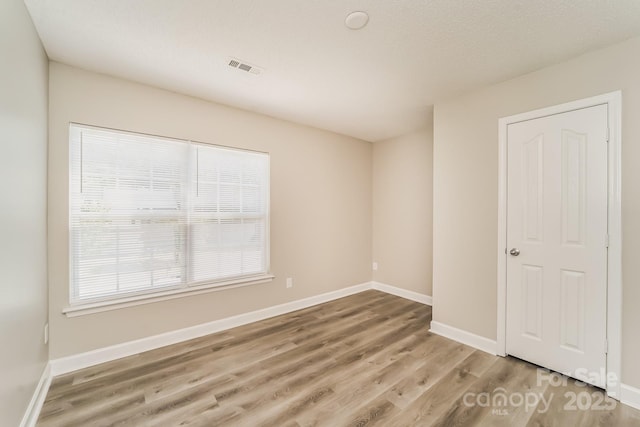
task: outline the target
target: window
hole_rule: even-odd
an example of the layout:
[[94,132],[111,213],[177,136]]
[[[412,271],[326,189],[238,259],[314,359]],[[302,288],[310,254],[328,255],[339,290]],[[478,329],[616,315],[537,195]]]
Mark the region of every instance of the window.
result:
[[158,137],[72,124],[70,128],[70,301],[72,305],[128,296],[201,286],[221,285],[250,280],[267,274],[269,267],[269,158],[267,154]]

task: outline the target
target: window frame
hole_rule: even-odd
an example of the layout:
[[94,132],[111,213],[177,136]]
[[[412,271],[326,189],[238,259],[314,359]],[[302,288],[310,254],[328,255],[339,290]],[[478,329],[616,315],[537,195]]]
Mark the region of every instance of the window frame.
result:
[[[67,250],[69,271],[68,280],[69,285],[68,306],[63,309],[63,313],[70,317],[154,302],[251,285],[269,282],[276,277],[271,273],[270,256],[271,243],[270,236],[270,184],[271,180],[270,163],[270,154],[266,152],[184,139],[83,124],[70,121],[68,128],[68,146],[69,151],[68,176],[68,246]],[[74,278],[73,236],[74,230],[72,226],[73,210],[73,193],[78,190],[73,188],[73,168],[72,129],[82,130],[86,129],[161,140],[169,142],[187,144],[190,150],[197,146],[264,155],[266,159],[265,184],[264,188],[265,206],[264,216],[258,215],[259,219],[264,217],[264,270],[258,273],[230,276],[189,282],[192,268],[189,261],[192,253],[192,241],[193,225],[190,219],[193,205],[188,194],[186,232],[185,238],[186,276],[184,282],[179,285],[117,293],[90,298],[74,298],[76,291],[76,282]],[[193,172],[190,165],[186,170],[188,177]],[[187,193],[192,192],[191,183],[186,188]],[[241,214],[230,218],[237,219],[243,218]]]

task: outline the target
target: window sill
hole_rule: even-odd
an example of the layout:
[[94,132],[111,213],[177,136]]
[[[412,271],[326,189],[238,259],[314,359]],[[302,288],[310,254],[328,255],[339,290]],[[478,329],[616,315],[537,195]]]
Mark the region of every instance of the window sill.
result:
[[240,279],[236,279],[224,282],[220,282],[188,288],[175,289],[149,294],[132,296],[85,304],[70,306],[63,309],[62,313],[69,317],[75,317],[140,305],[212,292],[265,283],[272,281],[276,277],[271,274],[263,274],[265,275],[256,276]]

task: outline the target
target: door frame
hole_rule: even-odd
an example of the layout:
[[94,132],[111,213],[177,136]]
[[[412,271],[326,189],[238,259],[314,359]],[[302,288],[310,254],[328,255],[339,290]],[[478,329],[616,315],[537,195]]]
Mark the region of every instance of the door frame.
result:
[[507,282],[507,241],[507,125],[600,105],[608,105],[608,197],[608,225],[609,245],[607,255],[607,325],[606,390],[608,395],[619,400],[621,383],[621,334],[622,312],[622,271],[621,174],[621,90],[601,95],[514,115],[499,119],[499,144],[498,197],[499,201],[498,212],[498,234],[497,329],[497,355],[506,356],[506,320],[507,304],[506,300]]

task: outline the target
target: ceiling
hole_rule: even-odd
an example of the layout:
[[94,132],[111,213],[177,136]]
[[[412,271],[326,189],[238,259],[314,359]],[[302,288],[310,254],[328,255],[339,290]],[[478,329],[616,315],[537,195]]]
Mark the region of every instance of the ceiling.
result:
[[[216,0],[25,0],[46,50],[52,60],[162,88],[371,141],[382,140],[416,130],[428,123],[433,103],[462,92],[520,75],[562,60],[640,34],[640,0]],[[370,17],[368,25],[359,31],[348,29],[343,22],[351,11],[367,11]],[[263,69],[259,76],[228,66],[231,56]]]

